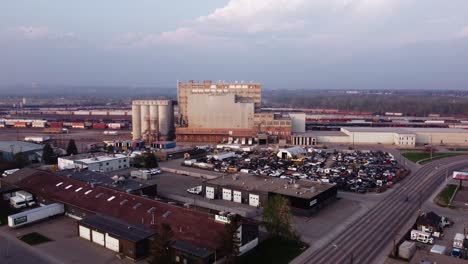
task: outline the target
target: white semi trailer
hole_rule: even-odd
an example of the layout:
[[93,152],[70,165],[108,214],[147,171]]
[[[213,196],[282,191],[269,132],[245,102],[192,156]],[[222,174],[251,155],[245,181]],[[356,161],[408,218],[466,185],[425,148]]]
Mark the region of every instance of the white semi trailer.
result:
[[12,215],[8,216],[8,225],[11,227],[17,227],[48,218],[57,215],[64,213],[64,205],[60,203],[55,203],[36,208]]

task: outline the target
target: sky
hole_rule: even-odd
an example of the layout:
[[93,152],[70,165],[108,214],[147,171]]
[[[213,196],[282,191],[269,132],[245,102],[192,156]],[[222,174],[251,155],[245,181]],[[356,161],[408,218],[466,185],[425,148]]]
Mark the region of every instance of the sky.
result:
[[0,3],[0,86],[27,85],[33,89],[48,85],[175,87],[177,81],[197,80],[252,81],[262,82],[264,88],[281,89],[468,89],[468,1],[464,0],[226,0],[98,0],[65,1],[61,0],[13,0]]

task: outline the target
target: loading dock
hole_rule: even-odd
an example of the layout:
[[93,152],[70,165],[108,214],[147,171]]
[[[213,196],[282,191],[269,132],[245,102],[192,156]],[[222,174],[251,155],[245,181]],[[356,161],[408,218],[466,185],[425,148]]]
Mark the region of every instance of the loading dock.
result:
[[106,232],[105,241],[105,246],[106,248],[116,252],[120,252],[119,247],[119,240],[115,238],[114,238],[107,233]]
[[80,237],[102,246],[117,253],[121,253],[127,257],[136,260],[147,256],[149,248],[149,239],[155,235],[155,230],[152,230],[139,226],[132,225],[118,219],[110,217],[98,215],[92,215],[78,222],[78,231]]
[[232,199],[232,191],[229,189],[227,189],[223,188],[223,200],[226,200],[231,201]]
[[234,198],[234,202],[241,203],[242,203],[242,193],[239,191],[235,191],[233,192],[234,196],[233,194]]
[[215,192],[213,187],[206,187],[206,198],[211,199],[215,199]]
[[94,230],[92,230],[92,242],[93,242],[99,245],[103,246],[105,245],[104,234]]
[[83,238],[87,240],[90,240],[91,238],[90,233],[90,229],[81,225],[79,225],[79,235],[82,239]]

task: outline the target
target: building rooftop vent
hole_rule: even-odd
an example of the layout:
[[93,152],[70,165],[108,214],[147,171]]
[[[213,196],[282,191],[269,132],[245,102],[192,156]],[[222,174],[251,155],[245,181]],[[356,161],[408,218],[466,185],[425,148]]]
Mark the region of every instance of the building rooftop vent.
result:
[[163,216],[164,218],[168,218],[172,213],[171,211],[168,211],[164,213]]

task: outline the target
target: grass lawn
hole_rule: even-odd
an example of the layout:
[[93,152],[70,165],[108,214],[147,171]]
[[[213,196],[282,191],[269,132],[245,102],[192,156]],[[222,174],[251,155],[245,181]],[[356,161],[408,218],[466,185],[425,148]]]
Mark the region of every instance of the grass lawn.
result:
[[52,241],[52,240],[38,233],[34,232],[33,233],[29,233],[25,235],[17,237],[19,239],[26,243],[30,245],[35,245],[47,242]]
[[0,209],[0,226],[5,225],[8,223],[8,217],[9,215],[17,213],[18,211],[15,210],[10,208],[9,206],[1,206]]
[[[430,153],[424,152],[406,152],[402,154],[403,156],[411,161],[416,163],[420,161],[428,159],[428,160],[423,162],[423,163],[430,162]],[[456,156],[462,154],[456,153],[433,153],[433,157],[432,160],[440,159],[442,158]]]
[[443,206],[445,207],[449,205],[450,199],[454,193],[457,186],[458,185],[450,184],[449,184],[436,196],[434,200],[438,205]]
[[304,251],[309,246],[305,245],[298,245],[298,243],[283,239],[274,237],[266,240],[260,244],[254,249],[244,255],[240,259],[240,263],[244,264],[271,264],[287,264]]

